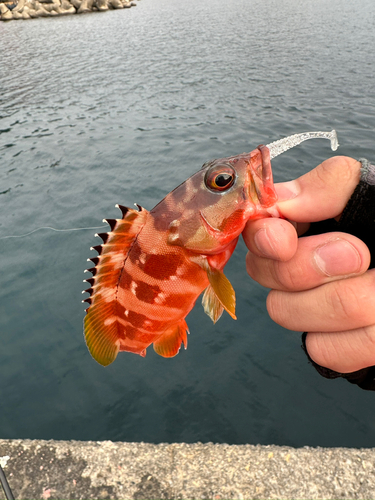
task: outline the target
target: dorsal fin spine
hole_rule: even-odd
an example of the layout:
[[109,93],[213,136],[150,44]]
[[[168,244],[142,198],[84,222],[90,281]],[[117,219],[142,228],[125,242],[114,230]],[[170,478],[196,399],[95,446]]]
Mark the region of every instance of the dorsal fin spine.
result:
[[99,245],[91,247],[93,250],[97,251],[99,255],[101,254],[102,250],[102,245]]
[[116,203],[116,208],[119,208],[121,210],[122,214],[122,218],[124,219],[127,213],[130,209],[127,207],[117,204]]
[[117,220],[115,219],[103,219],[103,223],[104,222],[108,223],[111,228],[111,232],[112,231],[115,229],[117,222]]
[[109,233],[99,233],[96,235],[102,239],[104,244],[108,241],[109,235]]
[[97,272],[97,268],[96,267],[92,267],[94,268],[86,269],[85,272],[89,272],[94,276],[95,276]]

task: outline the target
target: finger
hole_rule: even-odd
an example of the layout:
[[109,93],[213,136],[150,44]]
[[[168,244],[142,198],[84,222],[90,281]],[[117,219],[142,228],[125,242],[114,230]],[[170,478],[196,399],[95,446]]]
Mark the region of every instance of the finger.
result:
[[371,366],[375,365],[375,324],[367,327],[346,331],[327,333],[309,333],[306,338],[306,347],[311,358],[320,365],[331,369],[341,373],[349,373]]
[[[246,257],[246,266],[248,274],[256,281],[267,288],[294,292],[308,290],[332,281],[364,273],[368,268],[371,257],[367,245],[351,234],[337,232],[299,238],[296,252],[289,260],[284,262],[260,257],[250,252]],[[280,248],[280,252],[285,252],[284,248]]]
[[242,234],[246,245],[253,254],[259,257],[264,257],[284,261],[289,260],[295,253],[297,249],[298,240],[296,231],[292,224],[285,220],[274,218],[266,218],[248,222]]
[[284,183],[276,184],[275,188],[279,198],[277,205],[279,212],[286,218],[298,222],[313,222],[338,216],[342,212],[359,181],[361,163],[351,158],[342,156],[328,159],[311,171],[295,180]]
[[272,290],[267,297],[267,307],[270,317],[277,323],[290,330],[313,332],[332,332],[360,328],[375,324],[375,268],[359,276],[330,282],[314,289],[303,291],[298,293]]

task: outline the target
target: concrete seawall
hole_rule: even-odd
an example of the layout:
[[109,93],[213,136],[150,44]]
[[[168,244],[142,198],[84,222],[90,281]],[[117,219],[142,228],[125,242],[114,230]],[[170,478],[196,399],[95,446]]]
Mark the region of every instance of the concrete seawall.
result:
[[79,14],[97,11],[103,12],[108,10],[128,8],[138,5],[134,0],[43,0],[15,0],[13,4],[11,0],[7,2],[0,1],[0,20],[5,21],[23,19],[25,20],[34,18],[59,16],[64,15]]
[[[209,444],[155,444],[138,443],[20,440],[0,440],[0,460],[16,499],[143,499],[147,500],[176,499],[328,499],[348,498],[353,499],[375,499],[375,449],[319,448],[296,448],[273,446]],[[5,498],[1,489],[0,498]]]

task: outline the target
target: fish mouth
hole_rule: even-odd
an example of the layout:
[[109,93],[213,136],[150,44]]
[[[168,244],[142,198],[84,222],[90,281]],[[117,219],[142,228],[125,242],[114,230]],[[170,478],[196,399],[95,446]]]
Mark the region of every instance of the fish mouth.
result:
[[274,188],[273,177],[270,158],[270,153],[268,147],[260,144],[251,154],[248,169],[248,181],[247,194],[252,201],[257,205],[260,205],[265,208],[272,206],[277,201],[277,196]]

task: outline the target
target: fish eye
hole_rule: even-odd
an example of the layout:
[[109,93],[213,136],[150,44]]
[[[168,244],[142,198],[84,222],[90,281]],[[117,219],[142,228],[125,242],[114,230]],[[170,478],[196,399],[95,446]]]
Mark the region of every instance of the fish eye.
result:
[[208,189],[215,192],[222,192],[227,190],[234,184],[236,177],[236,172],[231,166],[227,165],[215,165],[206,172],[205,179],[205,184]]

